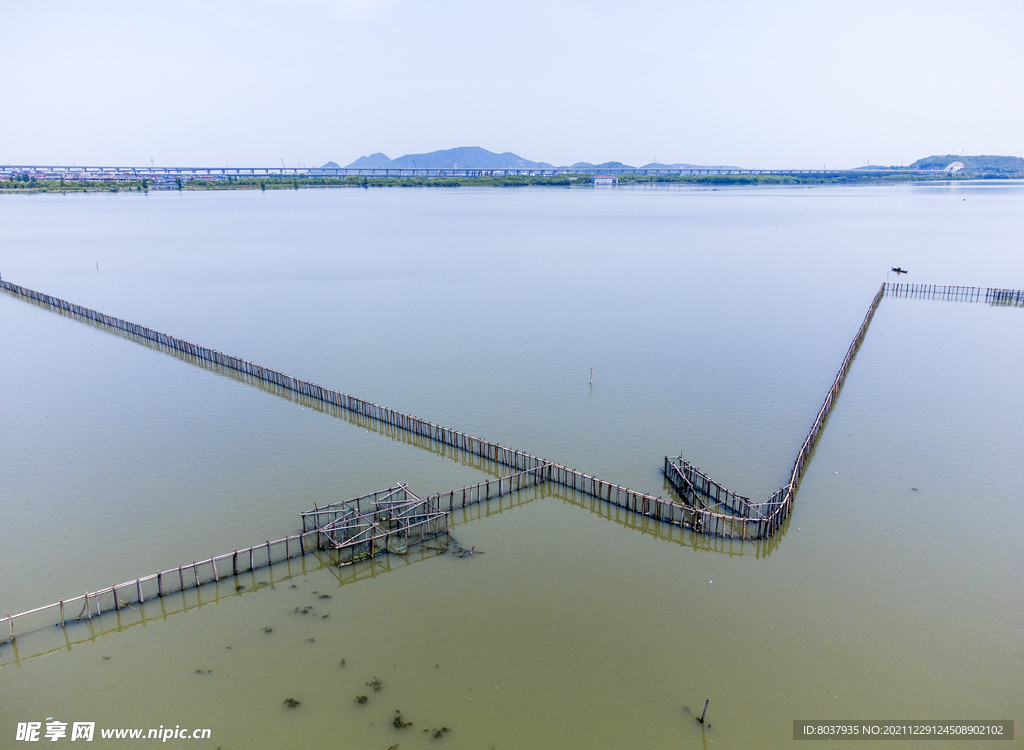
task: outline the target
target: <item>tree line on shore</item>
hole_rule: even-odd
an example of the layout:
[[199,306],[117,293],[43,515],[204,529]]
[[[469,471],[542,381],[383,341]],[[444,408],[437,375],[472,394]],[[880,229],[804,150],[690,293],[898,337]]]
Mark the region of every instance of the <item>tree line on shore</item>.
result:
[[[151,189],[206,190],[258,189],[263,190],[297,189],[312,187],[453,187],[470,186],[493,187],[556,186],[568,187],[589,185],[592,175],[585,174],[480,176],[472,177],[427,177],[423,176],[385,177],[355,176],[338,177],[320,176],[275,176],[252,177],[235,176],[214,180],[177,178],[172,182],[157,182],[148,178],[127,181],[40,179],[24,173],[0,180],[0,192],[98,192],[147,191]],[[884,175],[844,172],[825,173],[810,175],[733,174],[703,175],[618,175],[619,184],[654,184],[673,183],[728,186],[767,185],[881,183],[1021,178],[1024,174],[990,173],[924,175],[904,172]]]

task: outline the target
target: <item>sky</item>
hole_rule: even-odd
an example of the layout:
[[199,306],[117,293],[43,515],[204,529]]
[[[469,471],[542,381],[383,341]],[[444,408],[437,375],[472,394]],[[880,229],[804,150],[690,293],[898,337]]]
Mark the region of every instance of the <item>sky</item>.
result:
[[656,2],[431,0],[93,0],[0,0],[0,164],[223,166],[314,166],[333,160],[343,165],[375,151],[393,157],[461,146],[478,146],[556,165],[589,162],[726,164],[749,168],[834,168],[907,164],[923,156],[948,153],[1024,155],[1024,4],[1018,0],[802,2],[734,0]]

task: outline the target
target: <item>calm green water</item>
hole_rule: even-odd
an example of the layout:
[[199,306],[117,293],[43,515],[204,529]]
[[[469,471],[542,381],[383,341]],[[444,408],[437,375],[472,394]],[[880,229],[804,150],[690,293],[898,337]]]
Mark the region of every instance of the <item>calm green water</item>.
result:
[[[46,656],[15,661],[9,645],[0,647],[0,747],[12,744],[17,721],[95,720],[99,726],[210,726],[213,748],[329,746],[487,748],[782,747],[798,718],[993,718],[1024,719],[1024,586],[1021,503],[1024,493],[1024,310],[890,298],[882,303],[803,482],[790,525],[769,548],[710,545],[701,537],[665,538],[665,530],[543,492],[456,519],[455,536],[487,554],[465,559],[425,554],[339,571],[307,558],[189,598],[146,605],[147,623],[106,634]],[[679,452],[734,490],[761,500],[780,485],[877,286],[891,264],[911,268],[910,281],[1024,288],[1024,187],[1004,184],[897,188],[709,190],[404,190],[9,197],[0,202],[0,270],[4,278],[656,494],[664,494],[661,457]],[[404,481],[427,493],[480,481],[486,474],[0,294],[0,612],[14,612],[295,531],[298,511]],[[691,719],[710,695],[710,730]],[[397,708],[414,726],[399,731],[390,724]],[[452,729],[437,741],[422,729]]]

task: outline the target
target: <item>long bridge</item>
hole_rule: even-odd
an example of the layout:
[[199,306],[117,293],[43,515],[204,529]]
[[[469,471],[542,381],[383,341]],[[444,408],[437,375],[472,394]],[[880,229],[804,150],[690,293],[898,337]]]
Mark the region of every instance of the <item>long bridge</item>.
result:
[[633,175],[672,176],[729,175],[830,176],[881,176],[901,173],[926,175],[943,174],[946,170],[890,169],[751,169],[715,166],[587,168],[563,167],[537,168],[402,168],[298,167],[161,166],[139,167],[100,165],[82,166],[27,164],[0,165],[0,181],[23,175],[40,179],[102,181],[135,181],[146,179],[158,183],[172,183],[178,180],[226,180],[230,178],[257,178],[280,177],[308,178],[329,177],[373,177],[377,178],[416,177],[477,177],[585,175],[597,174],[614,176]]

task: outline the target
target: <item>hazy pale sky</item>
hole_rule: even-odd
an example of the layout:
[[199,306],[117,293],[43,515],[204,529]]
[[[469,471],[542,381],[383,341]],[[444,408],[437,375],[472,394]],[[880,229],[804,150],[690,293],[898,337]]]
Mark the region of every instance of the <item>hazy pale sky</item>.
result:
[[462,146],[480,146],[557,164],[619,160],[638,166],[653,160],[773,168],[848,167],[907,163],[930,154],[1024,154],[1024,3],[1019,0],[763,2],[752,0],[673,2],[393,0],[95,0],[0,0],[0,95],[0,164],[206,165],[317,165],[381,151],[391,156]]

